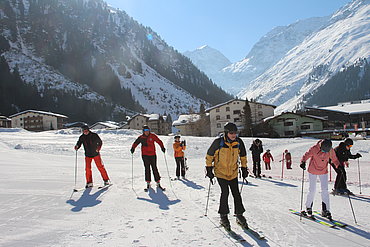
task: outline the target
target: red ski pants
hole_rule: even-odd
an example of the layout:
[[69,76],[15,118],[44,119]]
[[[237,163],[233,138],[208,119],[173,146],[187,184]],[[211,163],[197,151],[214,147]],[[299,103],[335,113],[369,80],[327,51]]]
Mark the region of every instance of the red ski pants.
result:
[[109,180],[109,178],[106,170],[102,162],[101,157],[102,156],[98,155],[94,157],[85,157],[85,162],[86,166],[85,167],[85,171],[86,179],[87,183],[91,183],[93,182],[91,166],[92,160],[94,160],[97,167],[100,172],[103,179],[104,180]]

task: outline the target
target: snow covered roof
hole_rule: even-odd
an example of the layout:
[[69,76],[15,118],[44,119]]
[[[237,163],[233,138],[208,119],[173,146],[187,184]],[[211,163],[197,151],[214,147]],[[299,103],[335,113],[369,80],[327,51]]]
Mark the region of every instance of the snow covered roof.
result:
[[324,121],[328,120],[323,117],[320,117],[312,115],[305,115],[297,113],[291,112],[284,112],[280,114],[275,116],[268,117],[262,120],[265,122],[269,121],[273,119],[281,116],[286,114],[290,114],[297,115],[302,117],[306,117],[320,120]]
[[114,124],[113,122],[109,121],[105,122],[98,122],[94,124],[91,127],[90,125],[90,129],[92,129],[97,126],[100,125],[105,126],[107,128],[119,128],[118,124]]
[[10,117],[10,118],[20,115],[30,112],[31,113],[35,113],[47,115],[53,116],[61,118],[68,118],[67,116],[60,114],[49,112],[34,110],[28,110],[24,111],[14,114],[8,117]]
[[144,114],[144,116],[148,117],[149,122],[150,121],[155,120],[159,120],[160,115],[158,114]]
[[352,114],[359,114],[370,113],[370,100],[364,100],[359,102],[353,103],[350,102],[346,103],[339,103],[338,105],[334,106],[320,107],[316,109],[319,109],[333,111],[337,111],[347,113],[351,115]]
[[0,116],[0,120],[5,120],[10,121],[11,119],[5,116]]
[[178,119],[179,120],[174,121],[172,125],[174,126],[178,126],[187,124],[191,122],[195,122],[199,120],[200,119],[200,115],[198,114],[191,114],[189,115],[180,115]]

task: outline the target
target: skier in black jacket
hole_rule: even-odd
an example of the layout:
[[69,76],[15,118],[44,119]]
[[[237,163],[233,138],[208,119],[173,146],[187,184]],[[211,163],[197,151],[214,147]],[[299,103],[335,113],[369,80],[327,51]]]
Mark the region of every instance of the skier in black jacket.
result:
[[352,155],[350,149],[353,145],[353,140],[349,138],[348,138],[343,142],[342,142],[334,149],[337,157],[340,162],[340,165],[337,169],[336,167],[332,165],[337,174],[334,186],[333,194],[353,194],[352,192],[347,189],[346,182],[347,178],[345,168],[349,166],[348,159],[356,159],[362,157],[362,155],[358,153],[356,155]]
[[260,156],[263,152],[262,141],[259,139],[255,139],[257,140],[254,140],[249,150],[252,151],[253,167],[253,173],[256,178],[261,178],[261,158]]
[[102,146],[102,141],[97,134],[90,131],[88,126],[86,125],[82,127],[83,134],[79,138],[74,148],[75,148],[76,152],[83,144],[85,152],[85,164],[86,188],[93,186],[93,179],[92,175],[91,166],[92,160],[94,160],[97,167],[100,172],[102,177],[104,181],[104,185],[109,185],[110,181],[106,170],[101,159],[100,153],[99,153]]

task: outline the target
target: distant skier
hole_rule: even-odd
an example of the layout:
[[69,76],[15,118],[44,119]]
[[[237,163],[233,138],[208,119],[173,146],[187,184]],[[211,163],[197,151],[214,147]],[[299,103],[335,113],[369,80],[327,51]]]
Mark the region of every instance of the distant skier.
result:
[[348,138],[343,142],[342,142],[334,149],[337,157],[340,162],[340,166],[337,168],[333,165],[332,165],[337,174],[334,186],[333,194],[348,194],[352,195],[353,193],[349,191],[346,184],[347,178],[345,167],[349,167],[349,164],[348,159],[356,159],[362,157],[362,155],[358,153],[356,155],[352,155],[350,149],[353,145],[353,140],[349,138]]
[[180,141],[181,136],[177,135],[174,138],[173,148],[174,150],[174,154],[176,165],[176,176],[178,180],[180,177],[180,172],[181,170],[181,175],[184,180],[185,178],[185,172],[186,174],[184,155],[184,151],[186,148],[186,140]]
[[263,152],[262,141],[259,139],[255,139],[252,144],[249,150],[252,151],[253,169],[253,173],[256,178],[261,178],[261,158],[260,156]]
[[109,185],[110,183],[108,175],[106,170],[104,166],[99,152],[100,152],[102,145],[102,141],[99,136],[95,133],[91,132],[88,126],[84,125],[82,128],[83,134],[79,138],[74,148],[77,151],[83,144],[85,152],[85,164],[86,188],[93,187],[93,178],[92,176],[91,165],[93,159],[104,181],[104,185]]
[[265,164],[266,171],[267,170],[271,170],[271,168],[270,164],[271,160],[274,161],[272,154],[270,153],[270,149],[267,149],[265,153],[264,153],[262,157]]
[[165,148],[162,141],[158,137],[158,136],[150,132],[150,128],[145,124],[142,128],[143,134],[138,137],[134,142],[130,150],[132,154],[135,152],[135,148],[141,143],[141,149],[142,159],[144,164],[145,170],[145,180],[147,184],[147,189],[149,189],[151,181],[151,168],[153,172],[154,178],[157,184],[157,187],[163,189],[160,184],[160,175],[158,171],[157,164],[157,159],[155,147],[155,142],[159,144],[163,153],[165,153]]
[[286,162],[286,165],[287,169],[292,169],[292,160],[291,153],[287,150],[285,150],[283,156]]
[[[246,220],[243,214],[245,212],[238,186],[238,160],[240,156],[242,174],[243,180],[248,176],[246,150],[243,141],[237,135],[237,126],[233,123],[226,123],[224,127],[224,134],[213,141],[207,152],[206,159],[206,164],[207,176],[212,180],[215,175],[221,189],[220,203],[218,212],[220,215],[220,222],[226,229],[230,229],[230,223],[228,219],[229,209],[228,203],[229,187],[234,198],[234,213],[236,216],[238,224],[244,227],[248,227]],[[212,172],[214,167],[214,173]]]
[[329,158],[334,163],[335,167],[339,167],[340,163],[336,156],[334,151],[332,148],[332,143],[330,139],[325,139],[319,141],[306,152],[302,157],[300,166],[304,171],[306,168],[306,161],[310,158],[310,162],[308,167],[309,183],[309,191],[307,197],[306,203],[306,207],[307,211],[303,211],[302,214],[307,214],[312,218],[312,208],[315,194],[316,190],[316,181],[318,176],[321,184],[322,210],[322,216],[326,217],[331,220],[330,203],[328,189],[328,168]]

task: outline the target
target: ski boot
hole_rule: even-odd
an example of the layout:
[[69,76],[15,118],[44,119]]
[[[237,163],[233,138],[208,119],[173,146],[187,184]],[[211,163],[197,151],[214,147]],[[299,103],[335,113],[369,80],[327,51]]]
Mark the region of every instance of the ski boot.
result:
[[329,210],[323,210],[321,214],[322,216],[328,218],[331,222],[332,220],[332,216]]
[[89,188],[93,187],[93,183],[87,183],[85,187],[85,188]]
[[150,186],[150,182],[147,182],[146,188],[143,190],[146,192],[149,190]]
[[302,216],[307,217],[314,218],[313,214],[312,213],[312,208],[307,208],[306,211],[303,211],[301,212]]
[[165,188],[162,187],[160,183],[161,182],[157,182],[157,188],[162,189],[160,190],[165,191]]
[[228,231],[232,230],[231,229],[230,222],[229,222],[227,214],[220,214],[220,222],[221,226],[222,226]]
[[237,214],[236,217],[236,222],[243,228],[248,229],[248,225],[246,220],[244,216],[241,214]]
[[106,186],[110,185],[110,181],[108,180],[104,180],[104,186]]

